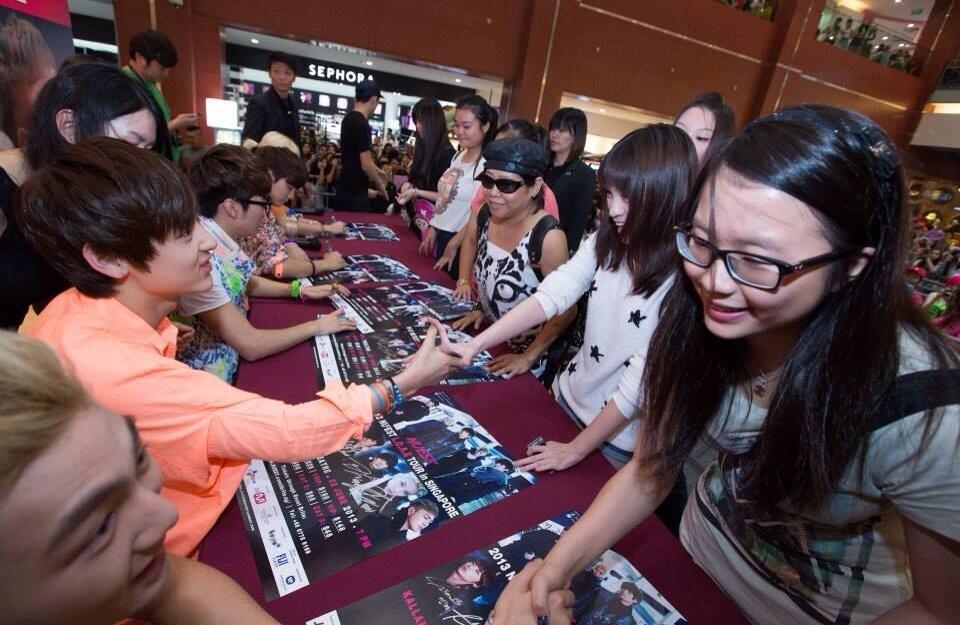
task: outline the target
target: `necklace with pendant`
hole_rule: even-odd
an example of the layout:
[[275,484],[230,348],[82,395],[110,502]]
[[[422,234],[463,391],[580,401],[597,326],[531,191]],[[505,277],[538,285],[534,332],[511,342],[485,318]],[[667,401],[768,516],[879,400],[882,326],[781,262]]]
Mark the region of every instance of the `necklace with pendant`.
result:
[[755,383],[753,389],[758,397],[764,397],[766,393],[768,384],[768,380],[766,374],[760,369],[760,375],[756,378]]

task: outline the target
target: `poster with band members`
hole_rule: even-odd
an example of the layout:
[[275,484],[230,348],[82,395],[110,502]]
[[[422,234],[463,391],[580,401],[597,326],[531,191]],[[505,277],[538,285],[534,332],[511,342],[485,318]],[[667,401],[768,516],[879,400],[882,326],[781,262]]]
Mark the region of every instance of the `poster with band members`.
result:
[[491,504],[535,483],[533,475],[516,469],[511,458],[491,434],[444,392],[413,396],[385,416],[377,416],[361,440],[351,442],[338,452],[298,463],[250,462],[237,496],[267,601],[283,596],[396,545],[411,541],[444,523]]
[[313,284],[328,284],[334,282],[345,284],[352,284],[368,282],[380,282],[406,280],[419,280],[419,276],[402,263],[388,256],[376,254],[350,255],[345,257],[346,265],[343,269],[317,274],[310,279]]
[[[565,530],[578,520],[580,514],[574,511],[551,518],[530,529],[512,535],[486,548],[475,550],[449,563],[344,607],[307,621],[306,625],[367,625],[371,623],[414,623],[418,625],[465,624],[481,624],[486,622],[497,599],[508,582],[533,558],[544,557]],[[686,625],[685,619],[623,556],[608,550],[588,568],[573,578],[570,589],[574,592],[573,621],[578,625]]]
[[392,241],[398,241],[399,238],[393,229],[384,225],[372,223],[366,223],[352,222],[346,224],[345,231],[343,237],[348,240]]
[[459,318],[473,310],[475,306],[474,302],[454,299],[453,291],[445,287],[432,283],[422,281],[369,288],[353,288],[349,297],[334,294],[330,299],[334,305],[345,310],[348,317],[356,322],[358,330],[364,333],[387,329],[404,327],[418,323],[421,317],[430,316],[443,321],[449,321]]
[[[314,359],[318,388],[325,388],[327,380],[338,380],[346,385],[352,383],[363,384],[395,376],[403,370],[405,359],[416,353],[426,334],[428,326],[420,321],[412,325],[364,333],[360,331],[344,332],[332,335],[319,335],[314,338],[313,345]],[[441,383],[455,385],[498,380],[503,378],[488,371],[485,366],[494,359],[489,352],[483,351],[476,356],[470,366],[458,369],[445,378]],[[464,342],[472,338],[463,332],[448,330],[447,334],[450,341],[454,343]]]

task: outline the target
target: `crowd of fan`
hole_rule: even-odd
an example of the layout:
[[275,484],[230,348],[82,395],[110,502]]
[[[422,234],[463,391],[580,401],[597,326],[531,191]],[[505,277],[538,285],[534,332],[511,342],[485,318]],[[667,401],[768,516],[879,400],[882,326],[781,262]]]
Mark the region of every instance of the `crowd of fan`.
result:
[[960,289],[960,247],[951,236],[954,232],[960,232],[960,218],[954,218],[947,227],[942,229],[934,222],[925,222],[918,227],[911,254],[911,262],[907,270],[908,284],[914,301],[923,308],[940,328],[951,337],[960,340],[960,298],[957,293]]
[[[882,64],[913,74],[919,73],[919,67],[912,51],[901,42],[894,47],[895,43],[883,43],[884,37],[876,25],[866,22],[856,23],[853,18],[837,16],[831,25],[817,32],[817,39]],[[875,43],[879,35],[881,43]]]

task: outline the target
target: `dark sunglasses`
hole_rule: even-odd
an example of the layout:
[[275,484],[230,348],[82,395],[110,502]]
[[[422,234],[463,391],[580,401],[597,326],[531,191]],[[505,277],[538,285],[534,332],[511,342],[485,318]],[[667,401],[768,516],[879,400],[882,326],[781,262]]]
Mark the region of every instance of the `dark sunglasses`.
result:
[[517,181],[517,180],[501,178],[502,179],[496,179],[485,173],[478,176],[476,179],[485,189],[491,189],[495,186],[502,193],[507,194],[511,194],[515,192],[522,186],[528,183],[523,180]]
[[255,205],[263,207],[265,211],[269,209],[272,205],[272,203],[268,201],[255,200],[251,199],[231,198],[235,201],[249,208],[249,205]]

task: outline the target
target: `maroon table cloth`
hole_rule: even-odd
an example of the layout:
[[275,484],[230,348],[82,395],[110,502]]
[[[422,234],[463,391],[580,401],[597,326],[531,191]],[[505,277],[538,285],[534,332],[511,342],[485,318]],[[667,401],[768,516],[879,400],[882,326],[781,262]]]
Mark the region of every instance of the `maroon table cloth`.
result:
[[[553,474],[537,474],[538,483],[494,504],[443,525],[412,542],[399,545],[280,599],[264,604],[262,587],[237,503],[230,505],[201,545],[200,560],[227,573],[282,623],[297,624],[355,601],[571,509],[584,511],[614,470],[597,451],[571,469]],[[511,380],[455,386],[439,386],[422,389],[447,391],[515,457],[523,456],[527,444],[538,435],[547,440],[570,441],[579,431],[549,394],[529,373]],[[629,559],[691,623],[741,624],[747,621],[656,518],[650,518],[617,543],[613,548]],[[237,387],[292,403],[312,400],[317,390],[311,346],[305,342],[282,353],[256,362],[241,362],[236,382]],[[453,286],[449,276],[432,268],[433,259],[417,254],[417,239],[397,216],[339,212],[335,216],[345,221],[371,222],[389,224],[402,240],[396,242],[335,240],[334,249],[343,253],[384,253],[404,263],[423,279]],[[329,305],[283,300],[254,299],[249,317],[254,326],[266,328],[281,327],[298,323],[330,310]]]

